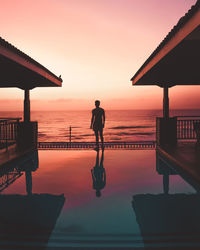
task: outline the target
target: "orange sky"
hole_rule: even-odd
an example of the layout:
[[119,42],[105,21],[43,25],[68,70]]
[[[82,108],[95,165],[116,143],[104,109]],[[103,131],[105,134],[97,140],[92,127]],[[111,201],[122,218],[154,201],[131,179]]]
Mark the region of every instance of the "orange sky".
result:
[[[194,0],[69,0],[8,0],[0,2],[0,10],[1,36],[45,66],[57,75],[62,75],[63,81],[63,88],[38,88],[31,91],[32,109],[78,109],[90,109],[95,99],[100,99],[104,107],[108,109],[157,108],[162,108],[162,90],[158,87],[135,87],[131,85],[130,79],[185,12],[197,1]],[[199,104],[196,87],[175,87],[170,90],[171,106],[177,108],[192,108]],[[23,91],[16,89],[1,89],[0,97],[2,105],[0,110],[13,109],[22,109]],[[183,98],[189,100],[183,102]]]

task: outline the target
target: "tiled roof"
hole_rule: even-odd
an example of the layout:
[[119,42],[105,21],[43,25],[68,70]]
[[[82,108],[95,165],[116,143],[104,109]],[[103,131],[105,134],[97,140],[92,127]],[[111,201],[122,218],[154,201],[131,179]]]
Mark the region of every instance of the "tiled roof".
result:
[[172,29],[168,34],[162,41],[159,45],[145,62],[135,74],[132,78],[131,81],[136,77],[139,73],[151,60],[164,46],[180,29],[199,9],[200,7],[200,0],[197,0],[196,4],[192,6],[190,10],[182,17],[180,18],[178,22]]
[[21,57],[37,66],[38,67],[45,71],[49,74],[56,78],[58,80],[62,82],[62,79],[59,77],[58,77],[42,65],[20,50],[2,38],[0,36],[0,46],[2,46],[8,49]]

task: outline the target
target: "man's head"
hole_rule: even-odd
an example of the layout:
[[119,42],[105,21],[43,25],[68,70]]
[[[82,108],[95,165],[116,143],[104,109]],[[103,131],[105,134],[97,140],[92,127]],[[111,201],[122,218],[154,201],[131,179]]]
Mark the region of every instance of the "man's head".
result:
[[98,100],[95,101],[95,106],[98,107],[100,106],[100,101]]

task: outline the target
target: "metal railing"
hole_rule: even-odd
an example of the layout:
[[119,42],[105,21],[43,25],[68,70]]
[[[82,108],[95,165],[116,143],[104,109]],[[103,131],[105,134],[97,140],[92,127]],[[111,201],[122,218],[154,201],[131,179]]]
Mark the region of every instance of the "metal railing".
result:
[[0,148],[6,148],[11,144],[16,141],[17,137],[18,125],[21,118],[0,118]]
[[198,136],[197,135],[200,130],[200,117],[198,116],[180,116],[178,117],[177,118],[177,139],[189,140],[196,139],[197,139]]
[[19,171],[15,169],[13,170],[8,172],[1,175],[0,176],[0,192],[1,192],[8,187],[19,178],[24,174]]
[[[95,148],[96,144],[95,142],[51,142],[38,142],[38,149],[44,149],[42,150],[49,149],[91,149]],[[142,141],[140,142],[104,142],[104,148],[109,149],[154,149],[156,144],[155,141]],[[99,145],[100,149],[101,147],[101,142]]]

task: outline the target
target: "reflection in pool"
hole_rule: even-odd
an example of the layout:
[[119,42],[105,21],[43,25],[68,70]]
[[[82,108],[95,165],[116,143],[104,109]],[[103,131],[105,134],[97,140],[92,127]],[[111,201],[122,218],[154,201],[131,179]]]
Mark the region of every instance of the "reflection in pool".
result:
[[[1,228],[6,226],[7,230],[3,232],[0,228],[1,244],[7,245],[23,244],[32,246],[57,247],[141,247],[153,246],[158,243],[162,245],[160,234],[169,234],[179,229],[169,222],[167,228],[165,223],[170,216],[177,225],[180,220],[184,221],[188,210],[185,210],[177,216],[177,212],[182,206],[186,207],[186,201],[197,208],[192,216],[199,222],[197,212],[199,201],[197,190],[186,182],[168,165],[157,162],[156,167],[156,152],[151,150],[107,150],[98,152],[92,151],[64,151],[60,150],[50,151],[39,151],[39,167],[30,168],[37,159],[37,154],[21,162],[16,162],[15,166],[22,165],[21,170],[22,175],[4,189],[0,196],[4,205],[1,213],[4,218]],[[23,234],[28,223],[31,230],[26,232],[26,241],[23,237],[13,238],[13,235]],[[152,236],[152,233],[155,239],[152,244],[152,238],[148,241],[146,236]],[[159,225],[157,225],[155,218],[158,213]],[[169,237],[167,244],[174,244]],[[192,234],[200,232],[191,229]],[[187,230],[179,233],[189,234]],[[42,240],[37,237],[42,234]],[[191,228],[191,223],[186,225]],[[5,211],[9,208],[9,214]],[[24,210],[26,213],[23,220]],[[181,239],[178,243],[183,244]],[[164,246],[167,241],[163,241]]]
[[91,171],[93,183],[93,189],[97,190],[96,191],[96,196],[99,197],[101,196],[101,189],[103,189],[105,187],[106,183],[106,172],[104,167],[103,166],[104,154],[104,150],[101,151],[101,159],[99,163],[99,151],[98,149],[96,159],[96,163],[92,170]]
[[161,175],[163,175],[163,194],[134,194],[132,203],[144,242],[146,247],[162,245],[170,247],[174,249],[175,247],[184,247],[188,246],[190,249],[198,247],[200,244],[199,238],[200,234],[200,201],[199,188],[194,183],[194,187],[198,193],[169,193],[170,181],[170,176],[177,175],[177,173],[173,167],[163,158],[157,153],[156,164],[157,162],[157,172]]

